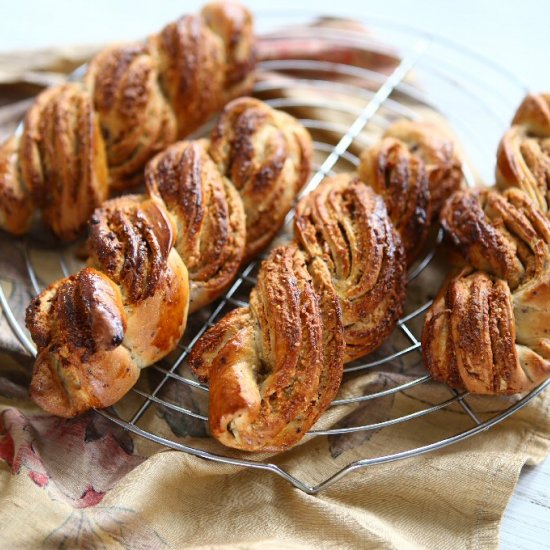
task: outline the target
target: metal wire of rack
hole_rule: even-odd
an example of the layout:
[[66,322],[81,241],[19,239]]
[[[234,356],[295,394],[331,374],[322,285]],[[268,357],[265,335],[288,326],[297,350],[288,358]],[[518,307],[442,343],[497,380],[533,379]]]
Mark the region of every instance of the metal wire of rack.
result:
[[[260,80],[255,87],[255,94],[277,108],[293,112],[313,135],[316,158],[313,175],[301,194],[309,192],[325,178],[339,171],[353,169],[360,163],[356,151],[368,146],[371,138],[364,130],[371,125],[383,130],[394,118],[420,119],[419,106],[443,113],[463,142],[470,145],[466,152],[477,172],[488,179],[492,173],[496,144],[525,88],[512,75],[471,53],[428,34],[378,21],[366,23],[376,38],[351,31],[344,33],[335,29],[294,26],[297,15],[269,14],[273,27],[283,26],[284,30],[264,34],[271,47],[283,44],[298,48],[309,41],[328,48],[349,46],[368,55],[397,55],[398,62],[387,72],[345,62],[320,59],[274,58],[259,63],[261,72],[280,76]],[[460,407],[473,425],[440,440],[390,454],[351,461],[317,484],[310,484],[293,475],[270,458],[263,459],[235,457],[221,448],[217,452],[148,429],[139,424],[145,414],[154,406],[207,423],[207,417],[203,412],[164,397],[163,388],[170,382],[207,396],[209,388],[182,371],[187,355],[201,335],[222,315],[232,308],[246,305],[247,290],[254,284],[261,257],[245,267],[223,297],[195,317],[177,351],[168,361],[149,368],[161,377],[149,390],[134,387],[132,394],[140,403],[125,417],[114,409],[96,411],[101,415],[132,433],[164,446],[212,461],[263,470],[276,474],[308,494],[318,493],[349,473],[369,466],[409,458],[450,445],[486,430],[505,419],[526,404],[550,383],[546,382],[514,403],[484,419],[469,402],[467,393],[451,390],[449,398],[399,417],[358,425],[320,429],[315,427],[307,434],[310,438],[381,429],[429,415],[454,404]],[[412,308],[398,323],[396,330],[406,341],[399,349],[374,355],[345,368],[345,376],[351,376],[390,366],[401,359],[422,352],[415,325],[432,303],[427,300]],[[330,407],[354,406],[400,393],[430,383],[430,375],[418,372],[411,379],[371,393],[339,396]],[[11,329],[26,352],[35,356],[35,347],[0,283],[0,305]],[[33,256],[36,243],[28,238],[18,243],[24,262],[27,278],[34,293],[38,293],[49,283],[36,268]],[[430,268],[442,236],[440,231],[422,258],[409,272],[409,283]],[[57,259],[61,275],[68,276],[77,266],[68,249],[57,249],[46,252]],[[485,79],[468,73],[468,64],[476,65],[493,76]],[[473,186],[475,179],[468,162],[463,169],[466,182]],[[336,113],[338,121],[320,115],[327,112]],[[294,91],[299,88],[311,92],[297,97]],[[291,211],[286,220],[287,229],[294,217]],[[331,74],[337,78],[319,78],[320,74]],[[504,83],[509,94],[499,93]],[[466,105],[474,112],[463,112]],[[390,50],[385,43],[397,45]],[[415,81],[409,77],[414,69]],[[455,112],[457,103],[462,110]],[[320,90],[328,95],[318,96]]]

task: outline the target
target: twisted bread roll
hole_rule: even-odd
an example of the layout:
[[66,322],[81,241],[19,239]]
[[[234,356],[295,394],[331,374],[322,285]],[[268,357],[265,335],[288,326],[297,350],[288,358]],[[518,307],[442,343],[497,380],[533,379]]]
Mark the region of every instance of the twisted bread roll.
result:
[[212,2],[204,6],[201,15],[209,29],[222,40],[224,57],[224,85],[222,91],[221,106],[233,99],[247,94],[252,87],[255,78],[254,69],[256,57],[254,31],[254,21],[251,13],[236,2]]
[[297,193],[303,186],[310,173],[312,151],[311,138],[305,129],[290,115],[273,109],[261,101],[251,98],[240,98],[227,104],[212,134],[211,141],[179,142],[154,158],[146,167],[146,182],[150,194],[161,197],[179,229],[175,247],[188,267],[191,283],[190,312],[195,311],[218,297],[234,278],[241,263],[251,258],[266,246],[280,229]]
[[344,346],[340,307],[330,277],[321,262],[315,261],[308,266],[306,256],[294,245],[274,249],[262,266],[256,287],[250,295],[250,307],[236,309],[206,333],[194,348],[190,360],[199,378],[210,381],[210,399],[209,422],[211,433],[225,445],[245,450],[283,450],[299,441],[334,397],[340,384]]
[[[225,445],[247,451],[282,450],[298,442],[329,404],[337,392],[344,364],[373,351],[390,335],[402,313],[405,297],[407,259],[410,263],[422,245],[441,200],[462,184],[461,168],[451,141],[434,127],[422,124],[398,123],[387,132],[401,137],[386,137],[376,146],[362,154],[358,174],[342,174],[327,179],[296,205],[295,243],[275,249],[261,267],[257,285],[251,294],[249,307],[235,310],[206,332],[193,348],[188,358],[189,364],[198,377],[210,385],[209,421],[212,434]],[[230,173],[236,178],[249,173],[250,159],[245,155],[243,163],[234,164]],[[241,143],[233,135],[234,122],[226,132],[229,143]],[[214,137],[210,150],[214,160],[221,158],[211,152],[218,146]],[[226,158],[231,149],[224,143]],[[320,374],[316,363],[322,359]]]
[[310,259],[317,258],[325,264],[341,306],[346,345],[345,362],[351,361],[374,350],[389,336],[401,314],[405,298],[406,276],[406,266],[402,243],[389,218],[383,199],[374,193],[372,189],[352,174],[341,174],[324,182],[297,205],[295,227],[296,240]]
[[[6,165],[0,164],[0,196],[8,195],[13,189],[14,165],[18,165],[18,194],[28,194],[20,213],[7,215],[1,207],[0,227],[16,234],[23,234],[30,224],[32,214],[30,204],[41,210],[44,224],[63,240],[73,239],[82,229],[90,214],[106,197],[109,189],[124,189],[141,182],[143,166],[151,157],[176,139],[191,132],[221,108],[224,103],[252,86],[254,60],[254,45],[252,17],[244,7],[229,1],[206,6],[200,15],[187,16],[165,27],[160,33],[149,38],[145,44],[132,44],[107,48],[93,59],[82,84],[69,84],[47,90],[40,95],[26,117],[17,157]],[[0,146],[0,159],[13,153],[13,142],[9,141]],[[77,208],[65,208],[68,199]]]
[[250,12],[236,2],[212,3],[204,7],[200,15],[190,15],[166,26],[160,33],[149,38],[148,45],[152,53],[158,60],[161,85],[176,115],[179,138],[185,136],[202,124],[228,101],[250,90],[253,82],[254,52],[253,21]]
[[411,154],[423,161],[427,176],[430,195],[430,212],[432,217],[437,217],[447,198],[455,191],[464,187],[462,169],[462,164],[452,138],[439,125],[428,122],[417,122],[402,119],[396,122],[390,126],[384,136],[397,139],[406,144]]
[[[49,89],[39,95],[25,117],[25,128],[20,140],[18,154],[19,176],[22,181],[20,186],[29,186],[33,204],[42,210],[43,221],[57,235],[64,240],[75,239],[96,206],[107,198],[107,167],[103,142],[100,132],[98,120],[89,93],[78,84],[73,83]],[[5,186],[6,176],[4,172],[0,176],[0,188]]]
[[189,364],[199,378],[210,383],[209,423],[212,434],[227,446],[250,451],[284,449],[296,443],[329,405],[339,388],[344,360],[350,360],[377,347],[390,332],[402,311],[406,284],[403,249],[398,235],[391,225],[383,200],[355,176],[344,174],[327,180],[299,203],[296,212],[296,243],[275,249],[261,267],[256,288],[251,292],[250,307],[235,310],[206,332],[189,354]]
[[359,169],[359,173],[362,180],[370,183],[374,190],[383,196],[388,209],[388,214],[402,238],[408,264],[412,263],[422,249],[428,234],[431,220],[431,205],[428,181],[423,162],[417,157],[411,154],[409,150],[403,142],[394,138],[385,138],[376,146],[363,152]]
[[34,210],[34,205],[27,186],[24,181],[20,178],[19,173],[20,168],[18,158],[19,143],[20,141],[18,137],[13,136],[6,141],[0,149],[0,172],[3,176],[3,183],[0,187],[0,226],[15,235],[20,235],[25,233],[30,227]]
[[438,215],[444,201],[455,191],[463,186],[461,163],[455,151],[453,142],[439,127],[432,124],[402,120],[391,125],[386,132],[383,140],[373,147],[363,151],[358,172],[361,179],[368,184],[384,198],[390,218],[401,236],[409,265],[417,258],[425,243],[433,221]]
[[27,311],[27,325],[39,350],[33,373],[30,391],[33,398],[43,409],[58,416],[71,417],[91,407],[97,406],[104,407],[116,401],[136,382],[140,370],[132,359],[128,348],[120,345],[127,325],[127,318],[122,302],[120,290],[108,277],[92,268],[86,268],[74,275],[55,283],[34,299]]
[[282,226],[285,218],[297,194],[309,177],[312,152],[311,139],[307,131],[288,114],[272,109],[261,101],[251,98],[242,98],[233,102],[225,108],[211,136],[209,153],[221,172],[231,181],[241,196],[246,216],[246,246],[244,256],[245,261],[251,259],[270,242]]
[[451,198],[442,212],[442,221],[448,233],[472,265],[447,282],[427,314],[422,337],[422,345],[425,364],[434,378],[455,387],[482,394],[511,394],[530,390],[550,375],[550,339],[547,334],[550,320],[550,223],[524,193],[518,189],[510,189],[501,195],[494,191],[460,192]]
[[518,109],[512,122],[512,126],[503,137],[498,148],[496,177],[498,188],[505,189],[512,187],[517,187],[523,190],[534,201],[536,205],[544,214],[549,215],[550,205],[550,94],[527,95]]
[[90,236],[91,266],[72,276],[56,282],[34,299],[27,310],[26,324],[39,350],[33,371],[30,393],[33,399],[46,411],[59,416],[72,417],[92,407],[106,407],[116,402],[133,386],[141,369],[157,361],[173,350],[182,335],[186,324],[188,297],[187,269],[173,247],[175,229],[163,205],[158,200],[139,196],[127,196],[109,201],[95,213],[90,222]]
[[147,165],[146,172],[147,187],[151,195],[161,197],[178,228],[175,247],[188,268],[190,280],[190,312],[193,312],[214,300],[234,278],[242,261],[246,241],[245,214],[242,202],[237,191],[228,179],[223,176],[208,154],[208,141],[201,140],[193,142],[178,142],[156,157]]
[[459,249],[471,265],[506,281],[513,290],[524,282],[541,277],[545,271],[549,256],[548,244],[550,243],[549,223],[526,194],[517,189],[512,188],[501,194],[495,191],[461,191],[451,197],[442,212],[441,222],[453,242]]
[[95,110],[101,122],[102,136],[105,144],[109,173],[109,187],[114,190],[125,189],[142,182],[142,168],[153,154],[175,141],[178,133],[176,116],[172,107],[162,91],[159,79],[159,63],[147,45],[136,44],[108,47],[93,58],[84,77],[84,83],[92,96]]

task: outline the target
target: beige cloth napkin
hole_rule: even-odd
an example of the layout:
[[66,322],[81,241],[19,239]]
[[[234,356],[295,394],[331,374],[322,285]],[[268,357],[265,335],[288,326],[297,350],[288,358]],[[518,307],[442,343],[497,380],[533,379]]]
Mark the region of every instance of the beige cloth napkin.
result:
[[[61,548],[295,548],[497,548],[500,520],[524,464],[539,464],[550,447],[550,392],[544,392],[507,420],[474,438],[429,454],[352,473],[316,496],[306,495],[272,473],[222,465],[158,447],[128,433],[93,412],[70,421],[45,416],[29,402],[26,394],[31,362],[21,352],[4,318],[0,320],[0,339],[7,352],[0,359],[0,546],[8,548],[56,547]],[[436,441],[473,425],[463,410],[455,404],[438,412],[381,430],[311,439],[291,451],[270,459],[302,480],[314,485],[353,460],[387,454]],[[55,81],[86,58],[93,49],[67,50],[60,57],[56,51],[0,56],[0,125],[4,134],[12,130],[27,103],[23,101],[45,83]],[[453,396],[446,387],[432,383],[352,408],[331,408],[320,426],[347,426],[381,421],[414,412]],[[205,434],[203,423],[151,406],[140,424],[152,432],[214,452],[225,452]],[[23,261],[18,243],[4,235],[0,242],[0,278],[19,319],[32,291],[28,282],[22,278]],[[345,382],[341,396],[382,390],[424,373],[418,354],[409,355],[392,369],[377,371]],[[161,396],[198,409],[205,407],[199,396],[180,384],[167,384]],[[483,419],[512,404],[514,399],[477,399],[469,401]],[[436,290],[440,281],[419,277],[412,290],[419,303]],[[150,368],[138,383],[145,389],[158,382],[158,374]],[[119,414],[135,409],[138,398],[132,395],[117,407]],[[385,345],[386,352],[400,345],[396,337]]]
[[[486,433],[446,449],[406,461],[372,467],[350,475],[315,497],[306,495],[272,474],[211,463],[173,451],[158,452],[145,461],[128,451],[128,442],[117,443],[110,426],[103,426],[102,436],[83,441],[80,423],[72,423],[72,431],[63,441],[47,442],[47,436],[61,437],[55,427],[46,429],[36,417],[31,418],[32,428],[13,408],[3,413],[0,429],[0,476],[0,520],[3,548],[57,547],[62,548],[180,548],[184,547],[279,548],[471,548],[488,549],[497,547],[499,523],[524,463],[538,464],[548,451],[550,428],[550,399],[547,391],[518,413]],[[289,460],[297,475],[312,478],[334,467],[325,440],[302,445]],[[448,412],[436,420],[400,430],[403,440],[439,436],[440,425],[460,414]],[[384,453],[396,445],[382,436],[384,429],[370,439],[370,446]],[[360,447],[344,451],[346,460],[362,455]],[[15,451],[10,457],[7,433],[14,435]],[[402,413],[397,406],[391,414]]]

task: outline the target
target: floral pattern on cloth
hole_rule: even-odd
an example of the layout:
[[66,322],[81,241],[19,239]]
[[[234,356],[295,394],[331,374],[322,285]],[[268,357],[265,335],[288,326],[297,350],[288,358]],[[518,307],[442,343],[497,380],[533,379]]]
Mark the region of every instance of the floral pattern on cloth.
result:
[[133,441],[123,429],[94,413],[90,413],[74,419],[68,420],[40,414],[26,416],[15,408],[3,410],[0,416],[0,457],[10,465],[13,474],[26,474],[38,485],[50,493],[51,498],[67,500],[74,508],[83,508],[99,504],[106,492],[121,478],[145,459],[133,454]]
[[40,413],[27,415],[15,408],[7,408],[0,413],[0,459],[8,464],[14,476],[27,476],[41,490],[46,491],[49,501],[64,504],[68,511],[65,519],[44,538],[41,545],[48,548],[70,549],[109,548],[113,546],[136,549],[165,548],[167,542],[135,511],[128,507],[100,505],[109,490],[128,473],[146,459],[134,453],[134,444],[129,434],[115,424],[92,412],[75,419],[61,419]]

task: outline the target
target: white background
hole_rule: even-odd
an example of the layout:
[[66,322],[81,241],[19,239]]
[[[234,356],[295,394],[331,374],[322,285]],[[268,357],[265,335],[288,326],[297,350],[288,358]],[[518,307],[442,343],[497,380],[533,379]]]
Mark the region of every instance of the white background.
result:
[[[349,0],[318,0],[314,2],[248,0],[247,4],[256,12],[263,10],[308,10],[319,13],[343,15],[382,18],[416,27],[461,43],[504,66],[514,73],[533,91],[550,90],[550,0],[439,0],[365,0],[353,2]],[[0,0],[0,53],[14,50],[78,44],[94,44],[140,38],[159,29],[167,22],[184,13],[196,11],[203,1],[161,0],[144,2],[136,0]],[[502,528],[502,546],[506,549],[519,548],[545,548],[550,537],[550,460],[543,465],[524,473],[506,515]]]

